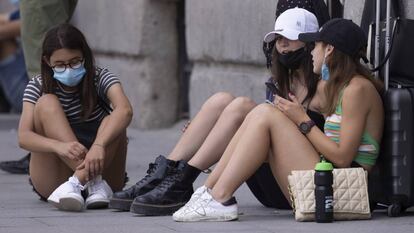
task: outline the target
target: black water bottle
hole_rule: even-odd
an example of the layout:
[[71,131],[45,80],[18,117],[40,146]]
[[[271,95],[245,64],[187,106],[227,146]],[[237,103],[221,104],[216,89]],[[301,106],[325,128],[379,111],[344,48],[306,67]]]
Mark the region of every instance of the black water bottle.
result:
[[333,167],[331,163],[330,163],[323,160],[315,166],[314,185],[315,183],[315,218],[316,222],[321,223],[328,223],[333,221],[333,190],[332,186],[333,182]]

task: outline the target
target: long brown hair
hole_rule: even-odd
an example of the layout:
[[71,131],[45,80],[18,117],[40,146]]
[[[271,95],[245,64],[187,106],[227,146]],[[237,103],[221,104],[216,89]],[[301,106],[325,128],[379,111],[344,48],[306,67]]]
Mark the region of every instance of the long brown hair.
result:
[[[272,75],[272,79],[277,82],[283,98],[288,98],[288,93],[290,92],[292,71],[278,61],[278,53],[275,45],[272,52],[272,65],[270,69]],[[310,53],[312,49],[311,44],[306,44],[305,47],[306,55],[302,61],[299,69],[302,69],[307,90],[307,94],[302,103],[303,104],[312,99],[316,92],[318,80],[319,80],[319,75],[314,74],[313,70],[312,57]]]
[[[327,82],[325,87],[326,105],[322,108],[322,112],[328,115],[328,116],[334,113],[337,105],[340,93],[351,80],[351,79],[357,75],[359,75],[367,79],[373,83],[378,92],[382,92],[381,91],[383,87],[381,82],[373,77],[370,71],[364,66],[360,62],[360,54],[364,53],[363,49],[359,52],[357,56],[352,57],[336,49],[334,49],[326,63],[329,69],[329,79]],[[323,42],[324,49],[327,45]]]
[[65,23],[54,27],[46,33],[42,48],[41,70],[42,84],[42,91],[45,93],[49,93],[54,94],[57,87],[57,81],[53,77],[53,70],[46,61],[50,61],[50,58],[54,51],[64,48],[66,49],[77,50],[81,51],[83,56],[86,72],[85,76],[78,86],[80,94],[80,100],[82,109],[81,114],[82,119],[87,119],[90,115],[97,102],[97,94],[94,83],[95,71],[94,58],[91,50],[83,34],[74,26]]

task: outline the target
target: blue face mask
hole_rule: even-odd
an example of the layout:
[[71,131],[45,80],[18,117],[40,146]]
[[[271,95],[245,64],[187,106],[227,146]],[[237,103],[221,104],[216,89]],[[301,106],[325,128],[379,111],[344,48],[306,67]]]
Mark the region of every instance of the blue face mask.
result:
[[323,63],[321,69],[321,76],[322,80],[327,81],[328,81],[330,77],[329,70],[329,69],[325,61],[326,57],[324,57]]
[[78,85],[82,80],[86,72],[86,70],[83,65],[82,66],[76,69],[75,69],[68,67],[67,67],[65,71],[60,73],[54,72],[54,76],[53,77],[61,83],[65,85],[66,86],[73,87]]

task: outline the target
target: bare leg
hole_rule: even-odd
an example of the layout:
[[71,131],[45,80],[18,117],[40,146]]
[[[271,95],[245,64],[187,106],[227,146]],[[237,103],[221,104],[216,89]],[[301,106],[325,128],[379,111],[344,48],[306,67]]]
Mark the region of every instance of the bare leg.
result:
[[[34,186],[39,193],[44,197],[48,197],[58,186],[66,181],[74,172],[78,179],[84,184],[85,182],[85,170],[75,170],[81,161],[76,162],[61,157],[53,153],[40,153],[32,152],[30,167],[31,178]],[[34,116],[35,120],[35,131],[38,133],[47,137],[66,142],[77,140],[67,120],[59,101],[55,95],[48,94],[41,97],[36,104]],[[109,145],[106,152],[105,167],[103,174],[104,179],[106,179],[113,190],[121,190],[123,186],[125,168],[126,152],[126,133],[124,132],[113,142]],[[102,123],[104,125],[105,119]]]
[[202,170],[203,170],[211,166],[218,161],[232,138],[248,113],[256,105],[251,99],[244,97],[238,97],[231,102],[224,110],[220,116],[218,120],[199,149],[189,162],[189,164]]
[[[43,197],[47,197],[61,184],[66,181],[80,163],[63,158],[53,153],[45,153],[31,152],[30,169],[30,173],[31,179],[35,188]],[[55,95],[47,94],[39,98],[34,110],[34,125],[36,133],[47,137],[66,142],[77,141],[77,139],[72,130],[69,124],[57,97]]]
[[204,184],[205,186],[209,188],[213,188],[223,171],[227,165],[234,151],[234,150],[240,139],[241,135],[243,135],[247,125],[247,118],[246,118],[229,143],[219,161],[216,166],[208,177]]
[[[113,141],[106,147],[105,156],[106,154],[105,161],[105,167],[102,175],[104,180],[106,180],[111,188],[114,192],[122,190],[124,186],[125,172],[125,168],[127,152],[127,140],[126,131],[124,131]],[[98,132],[104,127],[107,121],[107,116],[102,122]]]
[[212,196],[219,202],[228,201],[239,186],[252,175],[263,162],[267,160],[269,147],[272,147],[272,152],[275,154],[270,160],[276,178],[285,196],[288,195],[287,188],[287,176],[293,169],[311,169],[318,162],[319,156],[305,136],[298,131],[296,125],[288,119],[285,115],[271,105],[263,104],[251,111],[246,119],[245,126],[241,129],[245,132],[240,136],[229,161],[213,188],[211,192]]
[[169,159],[177,161],[180,160],[184,160],[188,161],[196,152],[200,147],[216,123],[216,122],[226,106],[235,98],[227,93],[221,92],[215,94],[206,101],[203,105],[201,109],[192,121],[191,123],[185,131],[176,145],[173,150],[168,157]]

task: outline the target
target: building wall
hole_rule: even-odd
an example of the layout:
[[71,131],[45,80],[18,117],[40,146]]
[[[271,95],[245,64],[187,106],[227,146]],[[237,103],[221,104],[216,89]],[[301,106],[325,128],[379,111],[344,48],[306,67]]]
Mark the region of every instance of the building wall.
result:
[[268,31],[272,30],[274,25],[275,9],[277,1],[273,0],[238,0],[236,5],[235,0],[186,0],[186,31],[187,47],[189,58],[194,64],[190,82],[190,109],[192,117],[197,112],[204,101],[212,94],[219,91],[227,91],[236,96],[249,96],[259,103],[263,101],[265,88],[264,82],[269,76],[265,67],[265,61],[262,50],[262,43],[263,37]]
[[146,128],[167,127],[177,120],[178,87],[177,72],[177,39],[176,16],[176,1],[170,0],[124,0],[120,1],[104,0],[80,0],[74,16],[73,23],[83,31],[95,53],[97,64],[108,68],[120,77],[123,87],[133,106],[134,110],[133,127]]
[[[80,0],[75,14],[74,21],[86,35],[97,56],[98,64],[107,67],[120,76],[125,90],[133,105],[135,114],[132,126],[143,128],[165,127],[176,121],[179,89],[177,75],[177,53],[176,4],[179,0],[124,0],[120,1],[102,0]],[[186,0],[185,17],[186,28],[185,32],[188,57],[193,66],[191,75],[189,96],[190,104],[190,115],[194,116],[206,99],[217,91],[227,91],[237,96],[249,96],[259,103],[263,101],[265,88],[263,83],[269,76],[262,51],[262,41],[264,34],[273,29],[276,0]],[[360,0],[341,0],[344,5],[344,16],[360,24],[364,3]],[[414,18],[414,0],[403,0],[404,12],[408,18]]]
[[[265,87],[262,83],[270,76],[265,67],[265,62],[262,50],[262,39],[264,34],[273,28],[275,9],[278,0],[236,0],[222,0],[187,0],[186,17],[187,27],[186,31],[188,51],[190,59],[194,64],[191,80],[190,95],[190,107],[192,117],[198,111],[204,101],[212,94],[218,91],[228,91],[238,96],[243,95],[251,97],[258,103],[263,101]],[[365,2],[360,0],[340,0],[344,5],[344,18],[352,19],[355,23],[360,24]],[[414,0],[402,0],[404,13],[407,18],[414,18]]]

